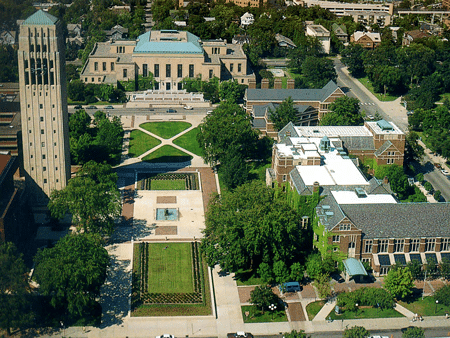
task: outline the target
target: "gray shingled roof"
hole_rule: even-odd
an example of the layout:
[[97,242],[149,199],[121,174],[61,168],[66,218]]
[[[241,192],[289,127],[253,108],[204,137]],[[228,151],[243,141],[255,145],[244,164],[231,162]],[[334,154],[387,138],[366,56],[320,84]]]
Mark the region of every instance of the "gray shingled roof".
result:
[[303,101],[323,101],[332,94],[335,90],[339,88],[335,82],[331,81],[321,89],[246,89],[246,95],[247,101],[271,101],[280,102],[289,97],[291,97],[294,102]]
[[[286,143],[289,138],[292,137],[299,137],[294,125],[292,122],[289,122],[286,126],[281,129],[278,134],[279,140],[280,138],[279,143]],[[288,137],[286,134],[288,131],[290,134]]]
[[266,126],[266,122],[264,118],[254,118],[252,122],[252,126],[255,128],[265,128]]
[[356,205],[340,205],[341,209],[354,224],[365,234],[365,238],[403,238],[408,237],[412,238],[423,237],[450,237],[450,203],[400,203],[396,204],[378,204]]
[[269,104],[259,105],[254,105],[253,108],[253,115],[256,117],[264,117],[267,108],[271,109],[274,112],[279,104],[267,103]]
[[324,190],[321,193],[321,197],[323,197],[316,208],[316,214],[319,218],[321,224],[324,225],[327,230],[330,230],[336,226],[340,222],[345,218],[345,215],[341,209],[339,205],[331,193],[330,189],[326,187],[320,187]]
[[298,195],[311,195],[313,191],[309,189],[305,184],[298,171],[299,170],[293,169],[290,173],[290,175],[291,181],[297,191]]
[[344,147],[345,147],[350,150],[375,150],[375,147],[373,137],[369,136],[342,136],[340,137],[343,142]]
[[385,151],[392,145],[393,145],[391,141],[387,140],[380,148],[376,150],[374,154],[376,155],[374,156],[379,156]]

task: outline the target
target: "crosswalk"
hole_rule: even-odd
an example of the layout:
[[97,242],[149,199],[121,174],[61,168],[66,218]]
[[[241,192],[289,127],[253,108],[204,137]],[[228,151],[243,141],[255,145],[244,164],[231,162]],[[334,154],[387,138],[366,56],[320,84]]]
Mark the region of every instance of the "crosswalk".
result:
[[372,106],[376,105],[374,104],[376,103],[368,102],[360,102],[359,105]]

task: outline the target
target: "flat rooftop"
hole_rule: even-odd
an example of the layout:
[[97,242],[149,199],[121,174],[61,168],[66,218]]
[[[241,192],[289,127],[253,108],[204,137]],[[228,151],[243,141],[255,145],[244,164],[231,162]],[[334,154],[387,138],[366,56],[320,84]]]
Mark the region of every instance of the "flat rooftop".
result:
[[353,136],[373,136],[368,129],[364,126],[295,126],[295,130],[297,131],[298,135],[305,137],[318,137],[322,138],[324,136],[330,137]]
[[377,204],[398,203],[393,196],[389,194],[375,194],[369,195],[366,193],[363,197],[359,197],[356,191],[331,191],[332,194],[338,204]]
[[367,125],[377,134],[395,134],[397,135],[404,134],[393,122],[389,122],[384,120],[379,120],[381,121],[371,122],[366,122]]

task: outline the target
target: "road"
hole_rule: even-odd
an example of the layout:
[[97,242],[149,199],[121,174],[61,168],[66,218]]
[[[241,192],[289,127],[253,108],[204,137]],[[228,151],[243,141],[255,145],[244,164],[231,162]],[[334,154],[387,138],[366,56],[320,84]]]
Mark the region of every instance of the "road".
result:
[[372,115],[379,114],[388,121],[393,121],[399,128],[405,132],[408,130],[408,122],[405,108],[400,103],[400,99],[389,102],[382,102],[377,99],[369,92],[370,94],[367,93],[367,89],[364,90],[358,80],[348,75],[348,73],[342,69],[346,67],[338,58],[334,58],[335,68],[338,76],[337,83],[344,90],[348,96],[357,98],[361,103],[361,110],[365,112],[368,115]]
[[[82,107],[87,113],[93,115],[97,111],[102,111],[111,115],[117,116],[120,115],[126,116],[131,115],[150,115],[167,114],[167,108],[152,108],[152,111],[148,108],[125,108],[120,105],[115,105],[113,109],[106,109],[105,106],[99,105],[94,109],[86,109],[87,105]],[[205,115],[209,111],[211,111],[215,108],[211,107],[203,107],[199,108],[193,108],[192,110],[188,110],[181,108],[175,108],[176,112],[173,114],[194,115]],[[69,114],[75,113],[76,109],[72,106],[69,106],[68,109]]]

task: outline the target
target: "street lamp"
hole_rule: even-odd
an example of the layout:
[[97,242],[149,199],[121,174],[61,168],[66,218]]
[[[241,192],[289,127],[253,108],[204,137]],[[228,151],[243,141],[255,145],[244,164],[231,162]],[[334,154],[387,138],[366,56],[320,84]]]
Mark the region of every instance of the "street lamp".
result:
[[358,305],[360,304],[357,303],[355,304],[356,308],[356,314],[357,316],[358,309]]
[[276,305],[272,304],[269,306],[269,308],[272,312],[272,321],[274,317],[274,312],[277,307]]
[[63,321],[60,321],[60,324],[63,329],[63,335],[65,338],[65,327]]
[[378,310],[380,305],[379,304],[378,302],[377,305],[377,316],[378,314]]
[[437,312],[437,307],[439,302],[440,301],[436,300],[435,315]]

